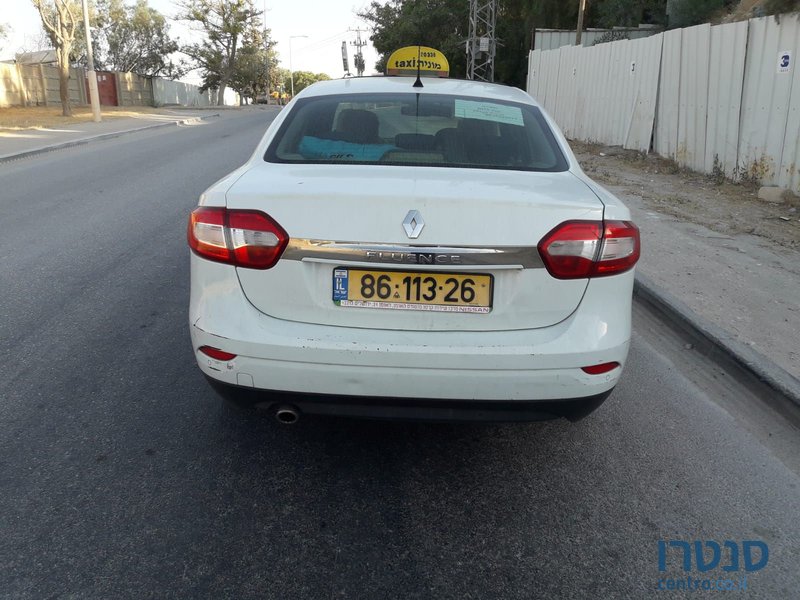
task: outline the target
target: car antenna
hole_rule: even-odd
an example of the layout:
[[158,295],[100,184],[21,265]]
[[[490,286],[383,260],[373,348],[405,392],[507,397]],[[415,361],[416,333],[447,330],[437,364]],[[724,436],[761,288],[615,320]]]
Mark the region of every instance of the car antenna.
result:
[[420,76],[420,66],[421,46],[422,45],[418,44],[417,70],[417,75],[416,80],[412,87],[419,88],[424,87],[421,81]]

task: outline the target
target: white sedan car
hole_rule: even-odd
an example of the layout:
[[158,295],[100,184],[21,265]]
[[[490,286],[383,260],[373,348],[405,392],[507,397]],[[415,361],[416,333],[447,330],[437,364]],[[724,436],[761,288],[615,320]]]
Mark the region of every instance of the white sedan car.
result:
[[617,384],[629,350],[633,270],[640,253],[639,233],[623,203],[583,174],[559,129],[530,96],[518,89],[473,81],[422,78],[420,88],[411,77],[379,77],[320,82],[302,91],[274,120],[248,162],[206,190],[189,219],[188,236],[191,254],[190,331],[198,366],[221,394],[260,403],[284,422],[294,422],[302,413],[444,420],[532,420],[562,417],[577,421],[598,407]]

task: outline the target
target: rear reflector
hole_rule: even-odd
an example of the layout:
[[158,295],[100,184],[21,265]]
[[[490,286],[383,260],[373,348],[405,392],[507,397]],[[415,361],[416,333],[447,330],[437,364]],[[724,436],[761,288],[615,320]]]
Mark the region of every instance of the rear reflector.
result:
[[237,355],[212,347],[208,346],[203,346],[198,349],[199,351],[216,360],[223,361],[230,361],[234,359]]
[[605,276],[621,273],[633,268],[640,256],[640,242],[639,231],[635,224],[625,221],[566,221],[550,231],[538,244],[539,253],[549,273],[554,277],[560,279],[575,279]]
[[196,254],[206,259],[252,269],[268,269],[276,264],[289,241],[289,236],[278,223],[261,211],[229,209],[221,207],[199,207],[190,214],[187,235],[189,245]]
[[606,373],[611,371],[620,366],[618,362],[610,362],[606,363],[584,367],[581,369],[588,374],[593,375],[598,375]]

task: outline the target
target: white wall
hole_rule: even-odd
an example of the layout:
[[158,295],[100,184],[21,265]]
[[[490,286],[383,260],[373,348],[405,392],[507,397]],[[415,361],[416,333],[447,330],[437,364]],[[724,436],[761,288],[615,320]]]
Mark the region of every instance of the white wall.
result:
[[[216,106],[216,92],[207,90],[201,94],[199,86],[191,84],[159,78],[153,78],[153,86],[154,102],[156,106],[173,105],[178,105],[192,107],[203,107]],[[229,88],[225,90],[224,101],[225,106],[239,106],[239,94]]]
[[177,105],[193,107],[201,107],[210,106],[210,102],[208,93],[201,94],[198,86],[175,81],[167,80],[160,78],[153,78],[153,86],[154,102],[156,106],[171,105]]

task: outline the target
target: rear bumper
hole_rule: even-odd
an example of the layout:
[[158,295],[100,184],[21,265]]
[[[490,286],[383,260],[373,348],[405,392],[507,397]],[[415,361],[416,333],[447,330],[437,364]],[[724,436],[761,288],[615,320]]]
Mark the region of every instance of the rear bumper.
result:
[[[199,368],[212,382],[242,388],[271,402],[265,395],[298,394],[283,400],[306,412],[399,418],[399,411],[418,418],[458,418],[455,414],[469,412],[482,420],[528,420],[561,416],[578,419],[597,407],[617,384],[629,349],[633,272],[590,281],[578,310],[558,324],[538,329],[499,331],[404,331],[319,325],[275,319],[256,310],[243,294],[233,267],[205,261],[193,256],[192,289],[190,315],[192,342]],[[218,362],[197,350],[203,346],[211,346],[237,355],[232,361]],[[589,375],[580,368],[615,361],[622,366],[601,375]]]
[[515,400],[509,401],[487,400],[453,400],[414,398],[396,398],[308,394],[256,389],[223,383],[211,377],[206,376],[210,385],[225,400],[261,410],[274,411],[281,407],[290,406],[302,414],[395,420],[440,421],[448,422],[457,421],[501,422],[536,421],[564,418],[574,422],[586,417],[603,403],[613,390],[582,398],[551,400]]

